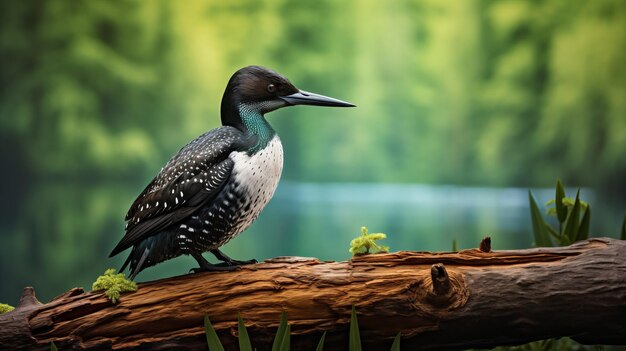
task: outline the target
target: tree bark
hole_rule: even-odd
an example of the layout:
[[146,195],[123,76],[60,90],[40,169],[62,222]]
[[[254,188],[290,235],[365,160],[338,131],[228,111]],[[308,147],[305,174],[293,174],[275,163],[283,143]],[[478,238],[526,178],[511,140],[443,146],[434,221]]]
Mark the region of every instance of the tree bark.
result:
[[567,247],[492,252],[490,242],[484,240],[480,248],[451,253],[404,252],[360,256],[345,262],[322,262],[314,258],[280,257],[231,272],[198,273],[140,284],[137,292],[123,294],[118,305],[114,305],[100,292],[85,292],[75,288],[46,304],[40,304],[34,297],[33,288],[26,288],[20,305],[13,311],[0,316],[0,349],[48,350],[52,341],[62,350],[98,349],[131,350],[191,349],[207,350],[203,326],[203,315],[208,315],[226,349],[237,349],[237,312],[244,319],[254,347],[260,350],[270,349],[283,308],[291,325],[293,350],[313,350],[323,332],[328,331],[324,350],[347,350],[351,305],[356,306],[363,345],[366,350],[388,350],[396,333],[402,332],[402,349],[443,350],[518,344],[547,338],[568,336],[584,344],[626,344],[626,242],[607,238],[598,238],[579,242]]

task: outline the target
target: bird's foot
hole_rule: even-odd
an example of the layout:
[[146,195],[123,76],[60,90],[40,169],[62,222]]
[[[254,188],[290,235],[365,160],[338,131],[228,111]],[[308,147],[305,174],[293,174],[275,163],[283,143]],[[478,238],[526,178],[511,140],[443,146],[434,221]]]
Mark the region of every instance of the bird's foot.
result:
[[257,263],[258,262],[256,259],[246,260],[236,260],[232,259],[217,249],[211,251],[215,257],[223,262],[216,264],[209,263],[201,254],[197,253],[190,254],[195,258],[198,263],[200,267],[190,269],[189,273],[196,273],[210,271],[232,271],[236,270],[241,269],[240,266]]
[[236,270],[241,268],[237,265],[229,265],[217,264],[213,264],[209,262],[199,253],[192,253],[191,255],[195,258],[199,265],[199,267],[190,269],[190,273],[195,273],[211,271],[231,271]]
[[258,263],[259,262],[255,259],[245,260],[236,260],[232,259],[230,260],[221,262],[215,265],[220,266],[229,266],[234,267]]
[[221,267],[228,266],[239,266],[258,263],[259,262],[255,259],[245,260],[236,260],[231,258],[222,252],[218,249],[217,249],[209,251],[215,256],[215,257],[221,261],[223,261],[220,263],[216,265],[219,266],[223,266]]
[[196,268],[191,268],[188,273],[198,273],[202,272],[219,271],[232,271],[242,269],[238,266],[222,265],[221,263],[219,264],[214,264],[204,265],[200,267]]

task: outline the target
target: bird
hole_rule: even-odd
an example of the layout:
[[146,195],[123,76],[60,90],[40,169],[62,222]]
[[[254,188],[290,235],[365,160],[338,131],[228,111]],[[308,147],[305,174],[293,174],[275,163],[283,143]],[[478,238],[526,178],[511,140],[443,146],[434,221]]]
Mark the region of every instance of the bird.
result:
[[[355,107],[352,103],[298,89],[286,78],[273,70],[259,66],[247,66],[236,71],[229,80],[221,101],[220,113],[222,126],[206,132],[184,146],[171,158],[134,201],[126,214],[125,234],[108,257],[112,257],[130,248],[130,253],[119,272],[123,272],[129,264],[129,277],[132,281],[140,271],[164,261],[183,255],[190,255],[197,261],[199,268],[192,268],[190,272],[237,270],[241,265],[257,263],[256,259],[246,260],[234,260],[218,249],[248,228],[271,199],[277,187],[283,169],[283,150],[280,138],[265,118],[265,114],[286,106],[305,105],[340,107]],[[220,263],[212,264],[202,256],[206,252],[211,252]]]

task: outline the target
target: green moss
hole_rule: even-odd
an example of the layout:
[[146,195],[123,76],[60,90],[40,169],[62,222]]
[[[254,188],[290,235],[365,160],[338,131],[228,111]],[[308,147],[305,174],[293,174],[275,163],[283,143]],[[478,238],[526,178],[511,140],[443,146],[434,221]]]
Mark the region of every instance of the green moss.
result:
[[107,269],[103,276],[99,276],[92,286],[92,291],[101,290],[105,290],[104,293],[114,304],[118,302],[121,292],[136,291],[137,287],[136,283],[125,278],[123,273],[116,274],[114,269]]
[[356,238],[351,241],[349,251],[353,256],[357,255],[370,254],[368,253],[389,252],[389,247],[376,244],[377,240],[385,239],[387,234],[381,233],[374,233],[368,234],[368,231],[366,227],[361,227],[362,235]]
[[1,303],[0,304],[0,314],[6,313],[11,311],[14,310],[14,307],[7,304]]

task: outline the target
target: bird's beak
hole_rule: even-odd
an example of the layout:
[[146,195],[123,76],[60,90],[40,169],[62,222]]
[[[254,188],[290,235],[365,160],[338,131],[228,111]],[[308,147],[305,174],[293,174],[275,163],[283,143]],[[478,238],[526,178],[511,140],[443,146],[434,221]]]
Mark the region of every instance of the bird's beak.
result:
[[355,107],[355,105],[350,103],[329,97],[321,95],[300,90],[299,92],[290,95],[284,96],[279,97],[286,102],[291,105],[313,105],[318,106],[341,107]]

